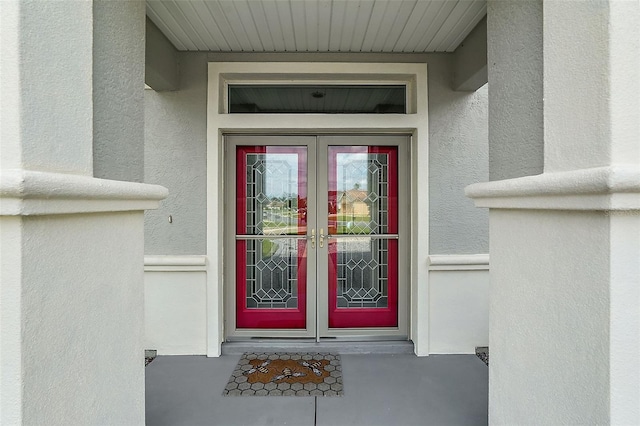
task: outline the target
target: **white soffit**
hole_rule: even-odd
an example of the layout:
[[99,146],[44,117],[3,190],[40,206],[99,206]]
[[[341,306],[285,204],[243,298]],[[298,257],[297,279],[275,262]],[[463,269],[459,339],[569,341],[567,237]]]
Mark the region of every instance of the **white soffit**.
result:
[[236,0],[211,0],[197,1],[175,0],[147,0],[147,15],[180,51],[244,52],[395,52],[400,53],[453,52],[486,13],[486,0]]

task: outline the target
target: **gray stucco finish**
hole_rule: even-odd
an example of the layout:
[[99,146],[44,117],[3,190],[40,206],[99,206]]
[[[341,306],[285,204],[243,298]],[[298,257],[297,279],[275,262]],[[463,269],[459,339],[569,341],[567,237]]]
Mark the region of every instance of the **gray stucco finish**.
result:
[[[159,93],[146,90],[146,111],[145,182],[166,186],[171,193],[158,210],[146,212],[145,237],[146,253],[160,255],[206,254],[206,132],[207,60],[211,58],[205,53],[179,53],[180,91]],[[487,86],[473,93],[456,92],[451,89],[452,55],[436,54],[422,56],[428,63],[430,170],[430,252],[436,254],[464,254],[488,252],[488,212],[473,206],[473,202],[464,196],[464,187],[469,184],[488,180],[487,125]],[[169,214],[173,219],[173,223],[168,223]]]
[[543,114],[543,71],[542,0],[509,2],[490,0],[488,4],[488,39],[489,117],[490,180],[499,180],[539,174],[543,172],[544,153]]
[[442,56],[428,62],[429,116],[429,155],[430,250],[431,254],[464,254],[487,253],[489,249],[489,233],[488,210],[474,208],[473,201],[465,196],[464,187],[470,184],[488,180],[488,161],[487,84],[475,92],[461,92],[453,91],[449,83],[451,62],[451,56]]
[[[207,94],[207,55],[202,53],[178,53],[180,72],[180,90],[172,92],[145,91],[146,118],[145,123],[145,182],[159,184],[169,189],[169,195],[157,210],[146,210],[145,215],[145,254],[170,255],[206,254],[206,116]],[[167,219],[171,214],[173,224]]]
[[[0,161],[2,169],[23,169],[86,175],[92,175],[92,151],[90,141],[92,137],[92,26],[87,24],[92,22],[92,5],[88,2],[78,2],[0,1],[1,72],[0,89],[1,138]],[[69,28],[63,34],[58,28]]]
[[93,100],[94,104],[93,127],[93,171],[95,177],[107,179],[139,182],[143,181],[144,165],[144,129],[141,124],[144,120],[144,103],[143,86],[145,65],[143,60],[145,48],[145,6],[143,2],[116,2],[101,0],[93,2],[94,11]]

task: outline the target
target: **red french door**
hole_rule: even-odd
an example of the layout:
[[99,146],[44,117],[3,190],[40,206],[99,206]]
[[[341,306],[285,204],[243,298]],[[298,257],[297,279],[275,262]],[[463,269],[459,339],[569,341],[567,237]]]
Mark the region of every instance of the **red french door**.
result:
[[334,143],[331,137],[312,137],[305,146],[290,146],[277,139],[279,144],[261,145],[275,139],[261,139],[257,136],[247,136],[234,146],[235,158],[235,268],[235,330],[256,330],[258,335],[269,335],[269,331],[291,330],[296,336],[331,335],[332,330],[354,329],[357,335],[362,329],[398,328],[398,145],[378,145]]
[[328,275],[328,327],[336,328],[396,327],[398,323],[398,200],[397,146],[328,146]]
[[307,194],[307,148],[282,146],[238,146],[237,150],[236,233],[236,327],[241,328],[272,329],[302,329],[306,328],[307,270],[306,210]]

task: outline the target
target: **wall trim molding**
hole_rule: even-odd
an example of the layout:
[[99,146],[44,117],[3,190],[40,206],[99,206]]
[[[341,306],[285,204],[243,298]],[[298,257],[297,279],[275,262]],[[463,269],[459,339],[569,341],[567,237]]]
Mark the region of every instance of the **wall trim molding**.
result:
[[168,190],[161,186],[130,182],[100,179],[89,176],[35,171],[20,169],[10,169],[0,172],[0,216],[17,216],[105,212],[136,211],[157,208],[160,201],[168,196]]
[[586,210],[614,211],[619,210],[640,210],[640,170],[637,166],[619,165],[550,173],[505,180],[472,184],[465,188],[465,195],[473,199],[477,207],[508,209]]
[[207,255],[146,255],[144,258],[144,268],[145,272],[173,272],[196,271],[207,271]]
[[428,257],[429,271],[440,270],[451,270],[455,271],[460,270],[489,270],[489,254],[449,254],[445,255],[429,255]]

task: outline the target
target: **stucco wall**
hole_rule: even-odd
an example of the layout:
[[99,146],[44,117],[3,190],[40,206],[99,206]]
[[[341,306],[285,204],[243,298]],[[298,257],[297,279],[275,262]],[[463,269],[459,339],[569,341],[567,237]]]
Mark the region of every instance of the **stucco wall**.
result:
[[[22,355],[23,423],[29,425],[53,425],[144,424],[143,312],[141,307],[144,303],[142,257],[143,248],[142,237],[143,216],[141,212],[108,214],[35,216],[22,219],[22,264],[31,266],[22,269],[22,316],[27,318],[22,327]],[[32,234],[38,238],[26,238]]]
[[428,64],[429,106],[429,136],[430,246],[430,254],[462,254],[487,253],[489,249],[488,238],[488,212],[474,207],[473,202],[464,195],[464,187],[470,184],[488,180],[488,124],[487,120],[488,100],[488,85],[484,86],[476,92],[457,92],[452,90],[450,86],[452,55],[433,55]]
[[[206,254],[206,116],[207,94],[207,55],[199,53],[179,53],[180,90],[171,92],[145,91],[145,182],[159,184],[169,189],[169,196],[161,205],[159,209],[145,212],[145,254],[175,255]],[[170,215],[173,223],[168,223]]]
[[145,2],[134,1],[118,2],[100,0],[94,2],[94,14],[93,37],[94,44],[93,67],[93,171],[95,177],[109,179],[139,182],[143,182],[144,144],[144,128],[138,124],[144,121],[144,100],[142,91],[145,63],[140,59],[144,57],[145,15]]
[[[163,189],[135,183],[93,178],[93,123],[104,124],[98,139],[115,137],[119,144],[135,144],[139,150],[143,147],[142,115],[136,114],[123,121],[114,109],[140,111],[143,107],[142,73],[129,75],[130,67],[118,64],[94,66],[94,59],[101,61],[105,52],[120,51],[112,43],[124,43],[134,51],[128,58],[136,69],[143,71],[142,51],[144,38],[144,3],[112,5],[124,13],[117,13],[104,3],[65,1],[53,2],[31,1],[0,1],[0,124],[2,143],[0,191],[0,425],[144,425],[143,280],[143,208],[152,208],[164,194]],[[93,84],[94,68],[99,75],[105,72],[121,98],[107,101]],[[113,19],[122,19],[113,35],[103,27]]]
[[[159,93],[147,90],[145,94],[145,182],[164,185],[171,193],[158,210],[147,212],[145,226],[145,254],[172,255],[205,254],[206,236],[206,81],[207,54],[199,53],[179,53],[180,87],[179,91]],[[488,212],[473,207],[473,203],[465,197],[463,189],[467,184],[488,180],[487,127],[487,86],[474,93],[456,92],[451,89],[452,55],[427,55],[429,71],[430,177],[431,181],[430,198],[430,252],[435,253],[488,253]],[[173,224],[167,219],[171,214]]]
[[499,180],[543,173],[544,151],[543,104],[543,47],[542,0],[522,1],[508,1],[490,0],[488,4],[487,20],[488,56],[489,69],[488,73],[490,106],[489,111],[489,123],[490,180]]
[[[0,158],[2,169],[23,169],[88,175],[92,173],[91,161],[92,157],[91,141],[92,99],[91,91],[92,83],[91,63],[92,45],[92,26],[85,23],[92,21],[92,4],[88,2],[64,1],[51,2],[29,1],[0,1],[0,28],[2,65],[0,83],[2,98],[0,103],[2,147]],[[61,34],[56,28],[66,28],[65,34]]]
[[607,284],[609,272],[609,220],[603,212],[491,210],[491,246],[490,335],[491,360],[490,367],[490,424],[522,424],[524,419],[540,424],[609,424],[609,293]]

